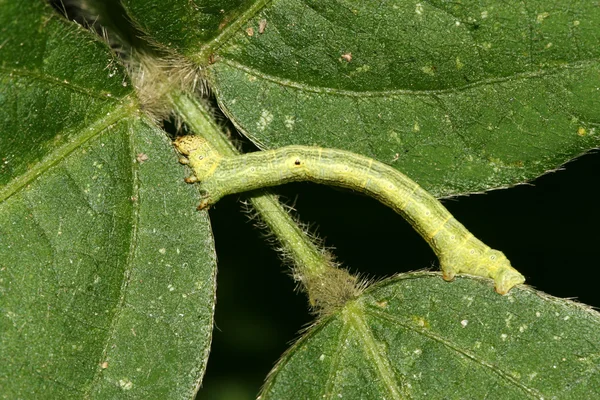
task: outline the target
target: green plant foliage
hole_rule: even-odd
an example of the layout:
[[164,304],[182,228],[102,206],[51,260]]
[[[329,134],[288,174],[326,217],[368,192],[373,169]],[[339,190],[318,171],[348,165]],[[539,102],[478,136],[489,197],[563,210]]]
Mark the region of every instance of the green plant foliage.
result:
[[333,399],[337,398],[366,399],[484,399],[536,399],[549,398],[572,399],[597,398],[600,394],[600,377],[598,373],[600,329],[600,315],[582,305],[548,296],[525,287],[515,288],[506,296],[496,296],[488,282],[469,278],[460,278],[451,284],[444,282],[437,273],[411,273],[384,281],[371,288],[355,301],[349,303],[338,313],[318,323],[289,350],[268,378],[261,399]]
[[[206,367],[214,320],[216,259],[207,213],[195,211],[200,193],[183,182],[184,172],[166,134],[141,112],[139,101],[119,58],[96,36],[59,16],[42,0],[0,1],[0,359],[0,395],[8,398],[189,399],[195,397]],[[300,143],[350,150],[394,166],[439,197],[511,185],[529,180],[600,144],[600,7],[594,2],[534,1],[409,1],[259,0],[121,0],[129,15],[152,43],[168,50],[166,60],[155,60],[159,69],[187,58],[201,65],[222,109],[242,132],[265,149]],[[503,297],[494,292],[491,281],[462,277],[449,284],[433,273],[412,273],[380,282],[346,303],[336,302],[283,357],[268,378],[261,399],[550,398],[575,399],[600,397],[600,314],[585,307],[519,286]],[[276,233],[286,246],[311,241],[285,212],[288,229]],[[125,19],[106,17],[106,24],[124,32],[125,41],[137,37]],[[166,91],[153,101],[175,102],[180,85],[147,85]],[[195,72],[186,62],[183,69],[166,70],[170,79]],[[205,117],[210,113],[195,99],[189,105]],[[124,45],[121,51],[138,50],[139,38]],[[179,107],[179,116],[201,135],[197,128]],[[329,262],[329,256],[318,249],[313,253]],[[218,134],[215,121],[203,121]],[[324,277],[325,291],[335,282]]]
[[248,17],[253,15],[269,1],[265,0],[250,1],[246,0],[203,0],[199,1],[177,0],[152,1],[142,0],[121,0],[123,5],[132,17],[135,24],[141,29],[148,33],[151,41],[163,46],[191,56],[202,52],[209,55],[215,45],[220,44],[222,40],[227,38],[227,33],[238,29]]
[[[600,63],[600,10],[595,2],[531,1],[424,1],[341,2],[334,0],[300,0],[256,1],[232,23],[238,5],[223,3],[218,36],[213,32],[217,21],[202,23],[198,16],[214,7],[213,2],[197,0],[143,1],[128,0],[124,3],[144,3],[144,12],[131,8],[134,19],[142,20],[152,39],[203,64],[213,60],[208,75],[221,106],[238,128],[262,148],[276,148],[293,143],[351,150],[393,165],[438,197],[474,192],[520,183],[534,178],[599,145]],[[186,8],[195,19],[193,25],[165,6],[166,2],[175,10]],[[208,41],[188,43],[192,35]],[[164,36],[175,27],[181,31]]]
[[6,398],[162,398],[189,398],[194,396],[206,364],[212,329],[214,298],[215,257],[207,215],[193,211],[197,193],[182,182],[183,172],[176,164],[177,158],[164,134],[139,114],[125,74],[104,44],[79,27],[64,20],[40,1],[2,3],[0,14],[3,41],[0,51],[0,151],[2,159],[0,186],[0,391]]
[[[348,149],[393,165],[437,196],[448,196],[510,185],[529,180],[600,144],[599,118],[600,86],[600,9],[592,2],[578,2],[576,6],[542,0],[524,3],[515,1],[418,2],[412,1],[356,2],[282,0],[272,3],[245,24],[255,32],[239,31],[227,44],[216,51],[216,62],[209,71],[220,103],[236,125],[261,147],[274,148],[293,143]],[[263,34],[257,32],[260,21],[268,21]]]

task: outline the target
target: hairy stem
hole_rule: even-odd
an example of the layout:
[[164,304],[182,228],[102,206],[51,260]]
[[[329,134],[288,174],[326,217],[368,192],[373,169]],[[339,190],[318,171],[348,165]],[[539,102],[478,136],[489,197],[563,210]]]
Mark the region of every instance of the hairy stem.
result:
[[[279,201],[277,196],[266,191],[261,190],[252,195],[249,200],[261,219],[267,227],[277,238],[283,248],[283,253],[292,260],[295,266],[294,276],[301,284],[308,295],[310,304],[322,312],[327,312],[343,304],[349,299],[355,297],[359,291],[359,285],[356,278],[348,273],[345,269],[338,268],[329,253],[316,245],[310,237],[294,220]],[[204,106],[196,99],[186,93],[173,93],[170,97],[174,108],[178,114],[196,134],[204,138],[215,152],[223,157],[232,157],[240,154],[226,137]]]

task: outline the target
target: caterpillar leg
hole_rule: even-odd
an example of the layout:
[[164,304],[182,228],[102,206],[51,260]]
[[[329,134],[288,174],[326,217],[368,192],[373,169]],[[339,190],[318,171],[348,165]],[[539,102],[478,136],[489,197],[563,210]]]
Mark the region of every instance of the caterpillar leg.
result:
[[453,280],[456,274],[464,273],[493,279],[496,292],[503,295],[508,293],[510,289],[519,284],[524,283],[525,279],[524,276],[511,266],[510,262],[502,252],[488,248],[486,251],[481,252],[460,248],[452,254],[440,258],[441,267],[443,274],[443,278],[448,281]]
[[197,207],[197,210],[201,210],[211,208],[209,207],[213,205],[222,197],[218,195],[218,190],[216,196],[214,193],[215,191],[205,189],[202,185],[206,182],[202,182],[199,191],[200,195],[200,202]]
[[208,209],[210,206],[211,205],[208,199],[203,199],[199,204],[196,209],[199,211],[206,209]]

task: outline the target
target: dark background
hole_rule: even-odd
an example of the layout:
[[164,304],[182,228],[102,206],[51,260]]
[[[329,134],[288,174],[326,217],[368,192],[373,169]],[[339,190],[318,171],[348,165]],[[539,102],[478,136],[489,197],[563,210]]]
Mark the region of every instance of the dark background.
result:
[[[465,196],[442,201],[452,214],[485,243],[504,252],[516,268],[526,276],[528,284],[554,296],[574,298],[589,305],[600,307],[600,292],[597,288],[600,276],[597,252],[600,248],[600,209],[597,197],[600,172],[600,152],[594,152],[569,163],[562,170],[544,175],[530,184],[480,195]],[[221,201],[210,211],[219,262],[216,319],[212,350],[203,387],[198,394],[199,399],[231,400],[254,399],[266,375],[280,356],[298,336],[297,332],[311,320],[304,294],[294,292],[295,285],[275,252],[241,210],[239,200],[244,196],[229,196]],[[309,183],[285,185],[276,190],[293,205],[304,222],[312,222],[340,261],[352,271],[379,278],[402,272],[426,268],[437,268],[437,259],[422,238],[397,214],[374,200],[358,194]]]

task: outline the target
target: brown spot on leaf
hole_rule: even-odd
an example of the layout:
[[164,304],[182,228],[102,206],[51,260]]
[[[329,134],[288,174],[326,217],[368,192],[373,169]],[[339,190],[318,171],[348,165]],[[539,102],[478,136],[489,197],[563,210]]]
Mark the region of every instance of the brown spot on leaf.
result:
[[387,308],[388,304],[388,301],[386,300],[382,300],[380,301],[376,301],[376,305],[381,308]]
[[136,160],[138,163],[142,163],[148,160],[150,158],[144,153],[140,153],[136,155]]
[[348,53],[343,54],[342,53],[341,58],[348,62],[351,62],[352,60],[352,55],[349,51]]
[[262,19],[259,23],[258,32],[260,34],[264,33],[265,29],[267,25],[267,23],[266,19]]
[[246,29],[246,32],[248,36],[253,36],[254,34],[254,29],[251,27],[250,27]]

